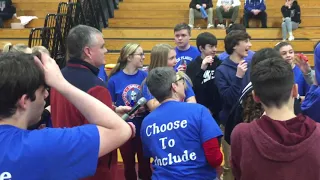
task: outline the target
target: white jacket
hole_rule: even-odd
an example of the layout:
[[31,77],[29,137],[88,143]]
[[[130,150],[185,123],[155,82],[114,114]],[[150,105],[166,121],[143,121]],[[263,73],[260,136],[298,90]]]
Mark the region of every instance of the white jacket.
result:
[[240,0],[218,0],[217,3],[217,7],[219,7],[223,5],[232,5],[232,7],[239,6],[240,6],[241,2],[240,4]]

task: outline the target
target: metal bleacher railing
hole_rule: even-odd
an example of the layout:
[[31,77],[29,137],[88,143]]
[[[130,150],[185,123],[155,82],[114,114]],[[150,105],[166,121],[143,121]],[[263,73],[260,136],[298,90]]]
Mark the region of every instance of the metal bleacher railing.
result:
[[69,2],[60,2],[58,6],[57,14],[47,14],[46,19],[45,17],[44,27],[36,28],[32,28],[29,37],[29,47],[38,46],[44,46],[49,50],[51,57],[55,59],[60,68],[64,67],[66,63],[66,38],[71,28],[77,25],[82,24],[97,28],[101,31],[103,28],[108,28],[108,19],[113,18],[114,14],[113,12],[116,7],[116,0],[69,0]]

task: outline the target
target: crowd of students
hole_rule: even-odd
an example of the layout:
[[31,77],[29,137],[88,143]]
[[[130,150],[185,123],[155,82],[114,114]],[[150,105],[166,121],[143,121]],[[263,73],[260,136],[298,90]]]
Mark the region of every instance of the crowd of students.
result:
[[[44,47],[35,47],[31,49],[26,46],[6,44],[0,57],[0,73],[2,77],[0,84],[0,143],[4,150],[0,152],[0,177],[19,179],[76,179],[100,180],[104,178],[116,180],[117,162],[117,148],[119,148],[124,162],[124,175],[127,180],[168,179],[220,179],[216,170],[221,164],[224,156],[224,164],[222,178],[226,180],[233,175],[235,179],[319,179],[317,152],[319,132],[320,113],[316,112],[320,104],[320,43],[315,46],[315,70],[311,69],[303,54],[296,54],[291,44],[287,42],[280,42],[273,48],[265,48],[255,52],[251,51],[251,38],[242,24],[234,24],[226,30],[225,45],[225,52],[217,56],[217,40],[213,33],[206,32],[200,33],[196,38],[196,47],[190,45],[191,29],[188,24],[183,23],[174,26],[175,48],[167,44],[156,44],[151,51],[151,61],[147,71],[141,69],[145,58],[143,47],[135,43],[126,44],[121,50],[117,64],[107,79],[105,72],[99,73],[99,68],[104,65],[106,50],[102,33],[96,29],[83,25],[79,25],[71,29],[67,38],[68,58],[67,65],[61,71]],[[147,100],[146,105],[142,107],[126,122],[119,117],[130,111],[142,96]],[[135,160],[136,153],[138,158],[138,174],[136,173]],[[43,105],[49,95],[50,101]],[[154,160],[150,168],[150,158]],[[220,149],[222,145],[223,155]]]

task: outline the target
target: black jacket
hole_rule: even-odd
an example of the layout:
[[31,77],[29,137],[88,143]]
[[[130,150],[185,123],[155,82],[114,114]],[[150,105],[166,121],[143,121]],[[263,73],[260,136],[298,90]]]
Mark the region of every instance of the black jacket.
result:
[[217,57],[217,56],[214,57],[214,61],[211,66],[210,64],[204,72],[201,68],[202,60],[201,56],[199,56],[187,66],[186,74],[189,76],[192,81],[193,85],[193,89],[195,94],[196,99],[198,103],[203,105],[209,109],[212,113],[212,115],[219,124],[219,113],[222,107],[222,103],[220,97],[218,89],[215,84],[215,71],[217,67],[221,64],[221,62]]
[[213,5],[212,0],[191,0],[190,5],[189,3],[189,8],[191,8],[196,9],[196,5],[199,4],[201,6],[203,5],[201,4],[206,4],[206,8],[204,9],[208,9],[213,7]]
[[300,24],[301,22],[301,12],[300,7],[296,1],[294,1],[291,8],[290,9],[287,7],[283,5],[281,9],[282,14],[284,18],[288,17],[292,18],[290,19],[295,22]]

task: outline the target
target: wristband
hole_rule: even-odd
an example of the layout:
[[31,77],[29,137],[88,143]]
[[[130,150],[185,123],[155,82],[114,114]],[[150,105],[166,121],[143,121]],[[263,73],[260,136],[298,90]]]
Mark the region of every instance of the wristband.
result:
[[131,131],[132,133],[131,138],[134,138],[135,137],[135,133],[134,128],[136,128],[132,125],[134,124],[128,123],[129,127],[130,125]]

